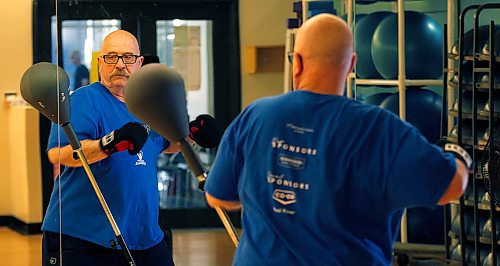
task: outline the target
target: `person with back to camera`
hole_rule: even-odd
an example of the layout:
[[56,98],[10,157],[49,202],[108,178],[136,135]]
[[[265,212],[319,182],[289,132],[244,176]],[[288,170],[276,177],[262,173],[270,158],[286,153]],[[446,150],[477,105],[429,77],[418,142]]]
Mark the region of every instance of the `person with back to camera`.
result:
[[[143,60],[139,50],[137,39],[127,31],[118,30],[111,33],[104,39],[98,61],[101,81],[80,88],[71,95],[71,123],[82,145],[82,149],[87,159],[120,230],[137,265],[173,265],[171,242],[158,226],[159,198],[157,184],[157,156],[163,152],[176,152],[180,150],[178,144],[172,145],[162,137],[150,129],[127,110],[125,103],[124,92],[130,75],[140,68]],[[48,144],[48,158],[54,164],[59,162],[66,167],[60,178],[61,198],[61,221],[59,215],[59,182],[56,182],[42,227],[43,233],[42,251],[43,255],[43,265],[59,265],[59,248],[62,248],[63,265],[128,265],[121,250],[116,249],[115,235],[98,200],[79,159],[74,157],[72,149],[64,135],[58,133],[58,126],[53,123]],[[58,234],[62,232],[61,243]]]
[[454,152],[445,152],[439,147],[431,144],[412,126],[388,111],[343,97],[346,78],[356,62],[351,31],[344,21],[334,15],[320,14],[305,22],[298,32],[293,59],[293,81],[296,91],[255,101],[234,120],[225,132],[205,186],[208,205],[234,210],[243,207],[242,221],[243,233],[234,258],[234,265],[391,265],[392,250],[404,208],[419,206],[432,207],[445,204],[460,197],[467,185],[468,171],[471,161],[466,151],[454,144],[445,146]]

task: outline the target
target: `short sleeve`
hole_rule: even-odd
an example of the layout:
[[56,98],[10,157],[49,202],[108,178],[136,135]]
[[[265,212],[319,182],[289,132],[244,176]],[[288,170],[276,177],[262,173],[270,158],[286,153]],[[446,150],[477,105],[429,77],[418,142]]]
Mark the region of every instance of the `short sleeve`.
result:
[[[81,94],[73,93],[71,97],[71,117],[70,122],[79,140],[85,140],[87,139],[94,140],[99,138],[98,125],[98,120],[100,115],[93,106],[88,94]],[[69,143],[62,128],[56,124],[52,122],[51,130],[48,141],[47,151],[60,145],[62,147],[68,145]]]
[[398,144],[398,149],[394,156],[385,181],[385,189],[386,203],[390,209],[398,209],[407,207],[420,206],[434,207],[446,190],[451,182],[456,172],[456,163],[453,155],[444,152],[440,147],[430,144],[415,128],[411,128],[401,139]]
[[239,120],[237,117],[224,133],[219,146],[216,157],[208,175],[205,186],[205,191],[217,199],[229,201],[239,201],[238,190],[238,180],[240,176],[242,167],[242,159],[241,149],[237,148],[239,145],[238,141],[239,137],[238,130]]

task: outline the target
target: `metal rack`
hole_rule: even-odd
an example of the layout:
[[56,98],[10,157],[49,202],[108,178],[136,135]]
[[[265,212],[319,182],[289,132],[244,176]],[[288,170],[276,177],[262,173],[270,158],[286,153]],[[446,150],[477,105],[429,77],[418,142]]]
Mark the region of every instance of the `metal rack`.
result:
[[[444,81],[440,79],[432,80],[427,79],[417,80],[406,79],[405,43],[405,0],[397,0],[398,28],[398,80],[368,79],[357,79],[354,72],[348,76],[347,87],[347,96],[350,98],[356,97],[353,94],[353,85],[378,85],[383,86],[392,85],[397,86],[399,94],[399,115],[402,120],[406,120],[406,87],[411,86],[442,85]],[[447,0],[447,7],[448,11],[447,18],[448,23],[447,29],[450,33],[454,31],[455,20],[453,16],[456,6],[454,0]],[[353,23],[353,19],[355,12],[355,0],[346,0],[347,20],[349,27]],[[401,243],[408,243],[407,232],[407,217],[406,212],[403,215],[401,223]],[[448,44],[453,40],[452,36],[446,40]],[[450,95],[449,99],[451,99],[453,95]]]
[[[489,47],[490,53],[486,54],[480,51],[479,42],[479,19],[482,11],[489,9],[500,9],[500,3],[494,4],[489,4],[468,6],[460,14],[459,23],[458,54],[451,54],[447,56],[458,64],[458,79],[446,81],[443,87],[443,94],[454,94],[447,88],[450,87],[457,91],[457,109],[453,104],[450,110],[446,110],[451,120],[456,119],[456,130],[449,131],[442,128],[442,132],[449,132],[447,137],[449,141],[454,141],[460,145],[468,147],[476,164],[470,177],[469,188],[472,183],[472,192],[470,190],[459,201],[454,203],[459,208],[455,218],[448,219],[459,223],[459,232],[448,224],[446,230],[450,238],[458,241],[451,255],[450,252],[451,243],[447,239],[446,244],[447,257],[453,259],[459,259],[463,265],[497,265],[497,254],[499,242],[497,228],[497,211],[492,200],[486,199],[484,195],[479,195],[483,186],[480,173],[481,167],[480,160],[490,129],[494,127],[500,118],[500,113],[496,112],[494,107],[496,95],[494,75],[500,61],[495,55],[494,31],[495,23],[491,21],[489,27]],[[473,33],[472,55],[464,55],[464,33],[465,15],[475,9]],[[478,78],[481,73],[486,73],[490,76],[486,84]],[[470,124],[470,138],[465,138],[464,134],[467,124]],[[471,75],[471,86],[466,86],[464,80],[466,75]],[[490,224],[488,235],[486,236],[482,229],[486,222]],[[465,99],[470,97],[471,102],[464,108]],[[443,71],[450,73],[447,63]],[[489,104],[483,107],[485,98]],[[473,219],[470,218],[471,206]],[[489,250],[485,247],[488,245],[492,246]],[[488,218],[483,213],[489,212]],[[474,248],[474,253],[467,253]],[[465,66],[472,64],[471,69]],[[479,134],[484,139],[478,139]],[[449,52],[446,45],[445,52]]]

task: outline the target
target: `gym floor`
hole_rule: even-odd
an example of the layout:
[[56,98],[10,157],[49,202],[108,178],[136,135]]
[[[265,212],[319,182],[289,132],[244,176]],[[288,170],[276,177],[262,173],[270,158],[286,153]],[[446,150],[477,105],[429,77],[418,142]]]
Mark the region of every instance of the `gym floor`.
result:
[[[231,266],[235,249],[227,233],[222,229],[178,229],[173,231],[174,259],[176,266]],[[33,235],[27,236],[20,234],[5,227],[0,227],[0,266],[37,266],[41,265],[41,235]],[[456,265],[447,263],[441,259],[443,252],[443,246],[402,244],[396,244],[394,248],[398,252],[402,252],[410,255],[411,259],[408,265],[415,266],[421,266]],[[393,266],[398,266],[397,262],[393,261]]]
[[[231,265],[235,249],[229,237],[225,231],[221,229],[194,229],[186,230],[173,230],[174,260],[177,266],[218,266]],[[0,266],[37,266],[41,265],[41,235],[35,235],[27,236],[20,234],[5,227],[0,227]]]

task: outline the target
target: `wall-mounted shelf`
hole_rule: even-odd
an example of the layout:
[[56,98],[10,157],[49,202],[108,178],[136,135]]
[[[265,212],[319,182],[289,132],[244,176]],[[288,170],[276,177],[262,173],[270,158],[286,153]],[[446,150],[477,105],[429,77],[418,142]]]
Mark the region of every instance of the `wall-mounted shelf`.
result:
[[244,48],[244,57],[243,72],[253,74],[257,73],[278,72],[283,72],[284,70],[283,57],[285,53],[285,45],[271,45],[269,46],[252,46]]

